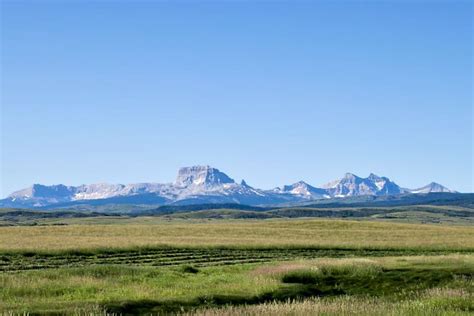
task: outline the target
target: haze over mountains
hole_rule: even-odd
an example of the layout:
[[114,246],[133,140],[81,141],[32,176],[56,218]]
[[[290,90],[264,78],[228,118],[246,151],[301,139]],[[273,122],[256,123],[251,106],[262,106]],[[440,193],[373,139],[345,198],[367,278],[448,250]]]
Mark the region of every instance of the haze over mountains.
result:
[[74,186],[67,186],[62,184],[47,186],[39,184],[35,184],[30,187],[13,193],[6,198],[0,201],[0,207],[31,207],[64,206],[88,202],[96,204],[155,204],[162,205],[171,204],[236,203],[252,205],[271,205],[302,202],[310,200],[357,196],[385,196],[405,194],[415,194],[439,192],[455,192],[437,183],[431,183],[421,188],[413,189],[402,188],[388,178],[371,174],[366,178],[362,178],[350,173],[345,174],[343,178],[331,182],[321,187],[315,187],[302,181],[270,190],[264,190],[252,187],[243,180],[240,184],[218,169],[207,166],[193,166],[180,169],[175,183],[156,183],[116,184],[97,184]]

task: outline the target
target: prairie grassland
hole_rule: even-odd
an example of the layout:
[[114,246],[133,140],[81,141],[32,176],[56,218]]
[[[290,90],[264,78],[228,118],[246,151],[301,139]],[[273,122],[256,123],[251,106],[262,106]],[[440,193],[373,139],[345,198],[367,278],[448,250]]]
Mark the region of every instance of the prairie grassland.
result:
[[118,308],[123,304],[130,304],[141,308],[147,301],[156,302],[157,306],[163,304],[169,309],[175,309],[179,306],[194,305],[193,300],[197,298],[220,293],[226,293],[230,295],[255,295],[261,291],[273,291],[277,286],[277,281],[270,278],[250,278],[246,276],[252,265],[236,265],[229,267],[219,267],[205,268],[196,273],[188,273],[182,267],[166,268],[140,267],[130,267],[122,266],[95,266],[78,268],[48,269],[18,273],[7,273],[0,275],[0,311],[6,312],[11,311],[16,313],[29,312],[43,313],[54,312],[70,313],[72,311],[95,311],[106,310],[113,307]]
[[[474,312],[474,282],[474,256],[470,255],[369,258],[301,260],[287,263],[277,262],[269,264],[248,264],[192,269],[188,267],[131,267],[123,265],[52,269],[0,274],[0,313],[34,313],[93,314],[115,313],[119,314],[172,313],[195,313],[203,315],[259,315],[290,314],[294,315],[327,314],[372,314],[376,315],[389,314],[457,314]],[[303,278],[295,279],[295,275]]]
[[435,316],[440,315],[447,316],[472,315],[473,312],[468,308],[464,309],[459,307],[463,305],[468,305],[470,301],[474,300],[473,295],[461,290],[443,289],[430,290],[426,295],[398,302],[395,302],[381,298],[373,298],[346,296],[331,298],[313,298],[302,300],[290,300],[283,302],[277,302],[275,301],[256,305],[230,306],[215,308],[200,309],[184,314],[185,315],[205,316],[258,315],[346,315],[397,316],[402,315],[425,316]]
[[307,220],[186,221],[97,225],[34,226],[0,227],[0,313],[119,314],[195,313],[205,315],[261,315],[363,314],[384,315],[408,314],[417,315],[474,313],[474,228],[469,226],[447,226],[336,220],[307,219]]
[[150,247],[167,245],[172,246],[204,247],[211,246],[260,247],[279,247],[296,246],[364,248],[394,248],[464,250],[474,250],[474,226],[447,226],[339,220],[303,219],[305,220],[263,220],[192,222],[175,221],[150,224],[105,225],[30,226],[0,227],[0,251],[18,251],[22,250],[43,251],[112,248]]

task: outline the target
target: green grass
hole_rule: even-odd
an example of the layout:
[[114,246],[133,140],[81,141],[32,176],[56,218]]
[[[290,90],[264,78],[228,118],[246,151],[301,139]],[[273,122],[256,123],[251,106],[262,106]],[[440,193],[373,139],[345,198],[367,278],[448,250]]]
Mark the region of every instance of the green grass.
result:
[[132,305],[136,308],[143,308],[146,301],[152,301],[166,309],[177,308],[177,305],[196,305],[195,301],[199,298],[220,293],[227,293],[231,295],[246,295],[255,293],[259,291],[268,291],[273,289],[277,283],[274,279],[260,280],[248,277],[247,272],[252,269],[253,265],[239,265],[201,268],[197,273],[190,273],[182,267],[165,268],[117,266],[108,265],[77,268],[48,269],[35,271],[27,271],[20,273],[5,273],[0,276],[0,310],[19,312],[27,311],[40,313],[49,312],[64,312],[71,311],[85,307],[93,310],[98,304],[101,309],[115,310],[124,305]]
[[300,285],[299,290],[303,290],[309,292],[313,292],[320,296],[337,295],[365,295],[378,296],[391,295],[404,298],[413,292],[439,286],[443,287],[453,283],[458,280],[472,280],[474,272],[471,267],[453,267],[441,269],[432,267],[388,268],[383,268],[380,266],[370,264],[366,266],[327,266],[315,271],[313,270],[306,270],[289,272],[282,277],[282,282],[292,284],[296,284]]
[[[474,312],[472,297],[473,291],[474,256],[451,255],[435,257],[404,257],[302,260],[288,263],[246,264],[224,266],[192,268],[184,266],[170,267],[133,267],[122,265],[90,266],[78,268],[47,269],[17,273],[4,273],[0,275],[0,311],[17,313],[28,312],[37,313],[110,312],[128,314],[188,311],[221,308],[231,305],[244,307],[277,302],[282,305],[289,300],[299,300],[317,297],[328,300],[336,300],[346,296],[363,301],[369,298],[379,299],[385,302],[399,303],[423,299],[432,306],[440,306],[445,310]],[[452,291],[462,294],[453,298],[443,299],[429,294],[437,291]]]
[[462,308],[474,299],[471,294],[466,294],[463,290],[443,289],[442,288],[428,291],[418,297],[402,301],[394,301],[383,298],[345,296],[329,297],[322,298],[318,297],[301,300],[276,301],[253,305],[231,305],[223,307],[213,308],[200,308],[184,315],[224,316],[237,315],[289,315],[293,316],[298,315],[359,315],[382,316],[398,316],[402,315],[419,316],[448,316],[473,315],[472,311],[467,311]]

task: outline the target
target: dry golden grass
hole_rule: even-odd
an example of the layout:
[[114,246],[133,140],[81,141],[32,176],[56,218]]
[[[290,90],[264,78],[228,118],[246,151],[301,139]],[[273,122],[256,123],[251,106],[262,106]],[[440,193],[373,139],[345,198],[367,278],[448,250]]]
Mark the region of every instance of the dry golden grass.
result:
[[418,248],[431,249],[474,249],[474,226],[448,226],[335,220],[304,219],[306,220],[232,221],[192,222],[166,222],[150,224],[42,226],[0,227],[0,250],[52,250],[110,248],[124,248],[140,246],[158,246],[162,245],[185,246],[303,246],[342,247]]

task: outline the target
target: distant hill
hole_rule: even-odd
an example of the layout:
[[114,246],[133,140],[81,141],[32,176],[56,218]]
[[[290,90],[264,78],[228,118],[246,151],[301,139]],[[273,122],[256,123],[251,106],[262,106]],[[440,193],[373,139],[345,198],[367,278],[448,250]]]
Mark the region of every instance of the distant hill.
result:
[[332,208],[337,207],[346,207],[391,206],[429,205],[444,205],[461,206],[469,208],[474,208],[474,193],[444,193],[405,194],[400,195],[378,196],[360,196],[341,198],[336,198],[325,200],[312,201],[311,203],[306,203],[300,206],[307,207],[316,207],[321,208],[328,207]]
[[474,194],[434,193],[426,194],[409,194],[394,196],[357,196],[314,201],[310,203],[288,206],[260,207],[234,203],[179,205],[169,205],[153,207],[117,204],[95,206],[95,211],[84,209],[64,209],[42,210],[16,209],[8,208],[0,209],[0,225],[44,225],[75,223],[83,219],[88,223],[93,222],[100,218],[107,217],[114,220],[131,219],[142,217],[149,217],[165,219],[250,219],[293,218],[310,217],[405,221],[412,222],[431,223],[474,224]]
[[158,215],[178,213],[199,211],[208,210],[226,209],[227,210],[252,211],[265,211],[273,208],[268,208],[253,206],[246,205],[234,203],[224,203],[222,204],[202,204],[180,205],[167,205],[158,207],[154,209],[144,210],[135,211],[130,213],[130,215],[141,215],[139,216],[148,215]]

